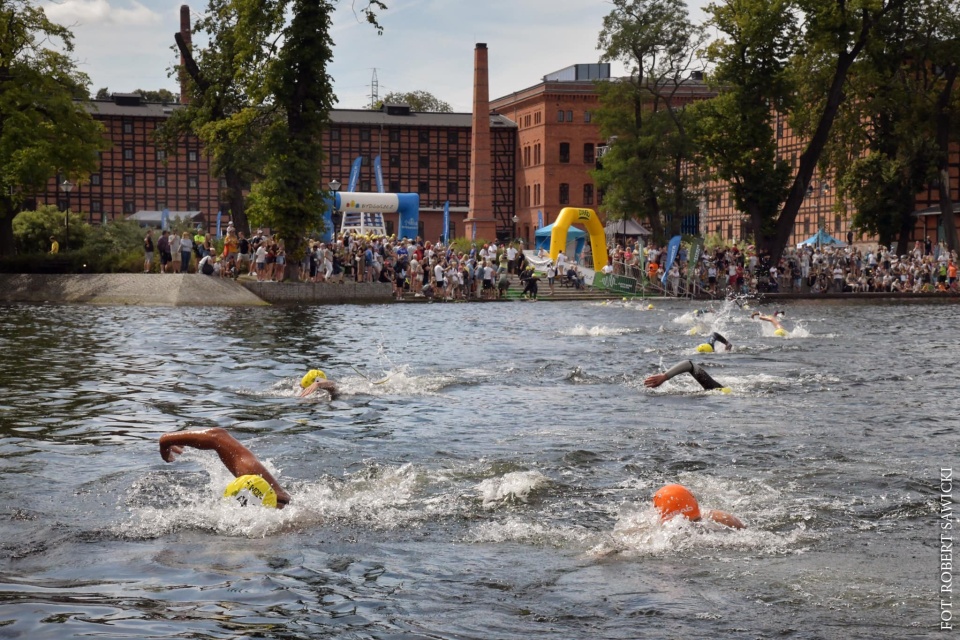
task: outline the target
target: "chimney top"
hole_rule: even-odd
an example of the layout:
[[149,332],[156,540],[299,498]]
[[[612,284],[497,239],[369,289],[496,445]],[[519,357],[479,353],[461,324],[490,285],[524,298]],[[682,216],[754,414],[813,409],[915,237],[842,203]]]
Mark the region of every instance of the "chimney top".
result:
[[485,43],[477,43],[476,46],[477,49],[485,49],[487,48],[487,44]]

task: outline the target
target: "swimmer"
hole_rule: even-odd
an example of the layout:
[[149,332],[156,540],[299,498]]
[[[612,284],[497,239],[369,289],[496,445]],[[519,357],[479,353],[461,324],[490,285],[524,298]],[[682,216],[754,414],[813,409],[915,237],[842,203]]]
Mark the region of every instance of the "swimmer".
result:
[[321,389],[329,393],[331,399],[335,399],[338,394],[338,389],[334,382],[327,380],[325,373],[317,368],[306,373],[300,382],[301,391],[297,397],[305,397],[310,395],[319,389]]
[[729,351],[733,350],[733,345],[723,336],[717,332],[713,332],[707,342],[697,346],[697,351],[703,353],[712,353],[716,350],[715,345],[718,341],[725,346],[724,350]]
[[654,388],[659,386],[668,380],[682,373],[690,373],[693,378],[706,390],[712,390],[719,389],[725,392],[729,392],[729,388],[722,385],[716,381],[705,371],[698,365],[689,360],[686,360],[675,365],[670,369],[664,373],[650,375],[644,381],[644,385],[650,388]]
[[184,447],[191,447],[202,450],[214,450],[226,467],[237,479],[229,484],[223,496],[235,498],[245,505],[250,501],[260,502],[264,506],[281,509],[289,503],[290,496],[254,454],[222,428],[212,428],[207,430],[177,432],[164,434],[159,441],[161,458],[167,462],[173,462],[178,454],[182,453]]
[[783,313],[778,311],[772,316],[764,315],[757,311],[756,311],[751,314],[751,319],[757,319],[771,323],[775,328],[774,334],[781,337],[786,336],[788,332],[784,329],[777,319]]
[[701,510],[697,500],[687,488],[678,484],[669,484],[659,489],[653,497],[654,506],[660,513],[662,520],[668,520],[679,515],[695,522],[707,520],[732,528],[739,529],[746,528],[742,521],[732,514],[720,510],[708,509]]

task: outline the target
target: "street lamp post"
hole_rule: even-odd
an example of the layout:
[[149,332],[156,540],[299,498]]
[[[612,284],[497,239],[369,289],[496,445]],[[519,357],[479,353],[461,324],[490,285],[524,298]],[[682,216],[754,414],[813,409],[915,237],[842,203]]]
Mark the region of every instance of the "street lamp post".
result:
[[66,195],[65,227],[64,248],[65,252],[69,250],[69,205],[70,207],[69,195],[75,185],[67,179],[64,179],[62,183],[58,186]]
[[513,226],[513,234],[515,242],[518,237],[518,228],[517,226],[519,222],[519,218],[515,213],[512,218]]

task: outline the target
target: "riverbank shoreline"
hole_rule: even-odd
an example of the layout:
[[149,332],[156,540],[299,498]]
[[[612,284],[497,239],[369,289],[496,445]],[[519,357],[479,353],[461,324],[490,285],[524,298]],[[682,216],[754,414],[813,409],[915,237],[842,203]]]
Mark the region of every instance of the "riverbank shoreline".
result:
[[[408,297],[402,301],[394,299],[390,283],[332,283],[268,282],[242,277],[236,280],[196,274],[123,274],[0,274],[0,303],[83,304],[101,305],[250,307],[272,305],[380,304],[409,302],[426,303],[426,299]],[[880,304],[924,303],[960,303],[960,293],[809,293],[758,293],[754,298],[759,304],[798,301],[847,302],[868,302]],[[718,301],[724,298],[678,298],[650,295],[625,295],[598,289],[591,289],[581,296],[558,299],[541,294],[540,302],[587,302],[599,300],[644,300],[704,302]],[[499,302],[527,301],[514,296]],[[494,300],[472,300],[469,302],[490,302]],[[434,300],[428,302],[441,303],[446,301]]]

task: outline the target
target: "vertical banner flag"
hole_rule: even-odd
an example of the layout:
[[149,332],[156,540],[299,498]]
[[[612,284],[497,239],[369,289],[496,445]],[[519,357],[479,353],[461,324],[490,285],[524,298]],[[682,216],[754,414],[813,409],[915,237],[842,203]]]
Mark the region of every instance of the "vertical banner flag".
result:
[[362,160],[362,156],[358,156],[354,161],[352,165],[349,177],[347,192],[355,193],[359,177]]
[[167,230],[169,222],[169,209],[165,207],[161,212],[161,230]]
[[681,235],[677,235],[672,237],[668,244],[666,260],[664,264],[664,271],[661,280],[662,284],[666,287],[668,272],[672,266],[675,260],[680,247],[681,239]]
[[703,242],[702,238],[695,238],[692,243],[688,253],[687,274],[687,286],[689,291],[695,272],[701,256],[703,246]]
[[449,225],[450,221],[449,210],[450,204],[447,200],[444,205],[443,212],[443,239],[444,245],[449,245]]
[[537,227],[538,229],[543,228],[544,224],[543,216],[543,212],[541,208],[539,211],[538,209]]
[[377,155],[374,161],[374,170],[377,187],[379,193],[385,193],[381,161],[381,156]]
[[218,210],[216,221],[216,234],[218,239],[222,237],[221,226],[222,210]]

